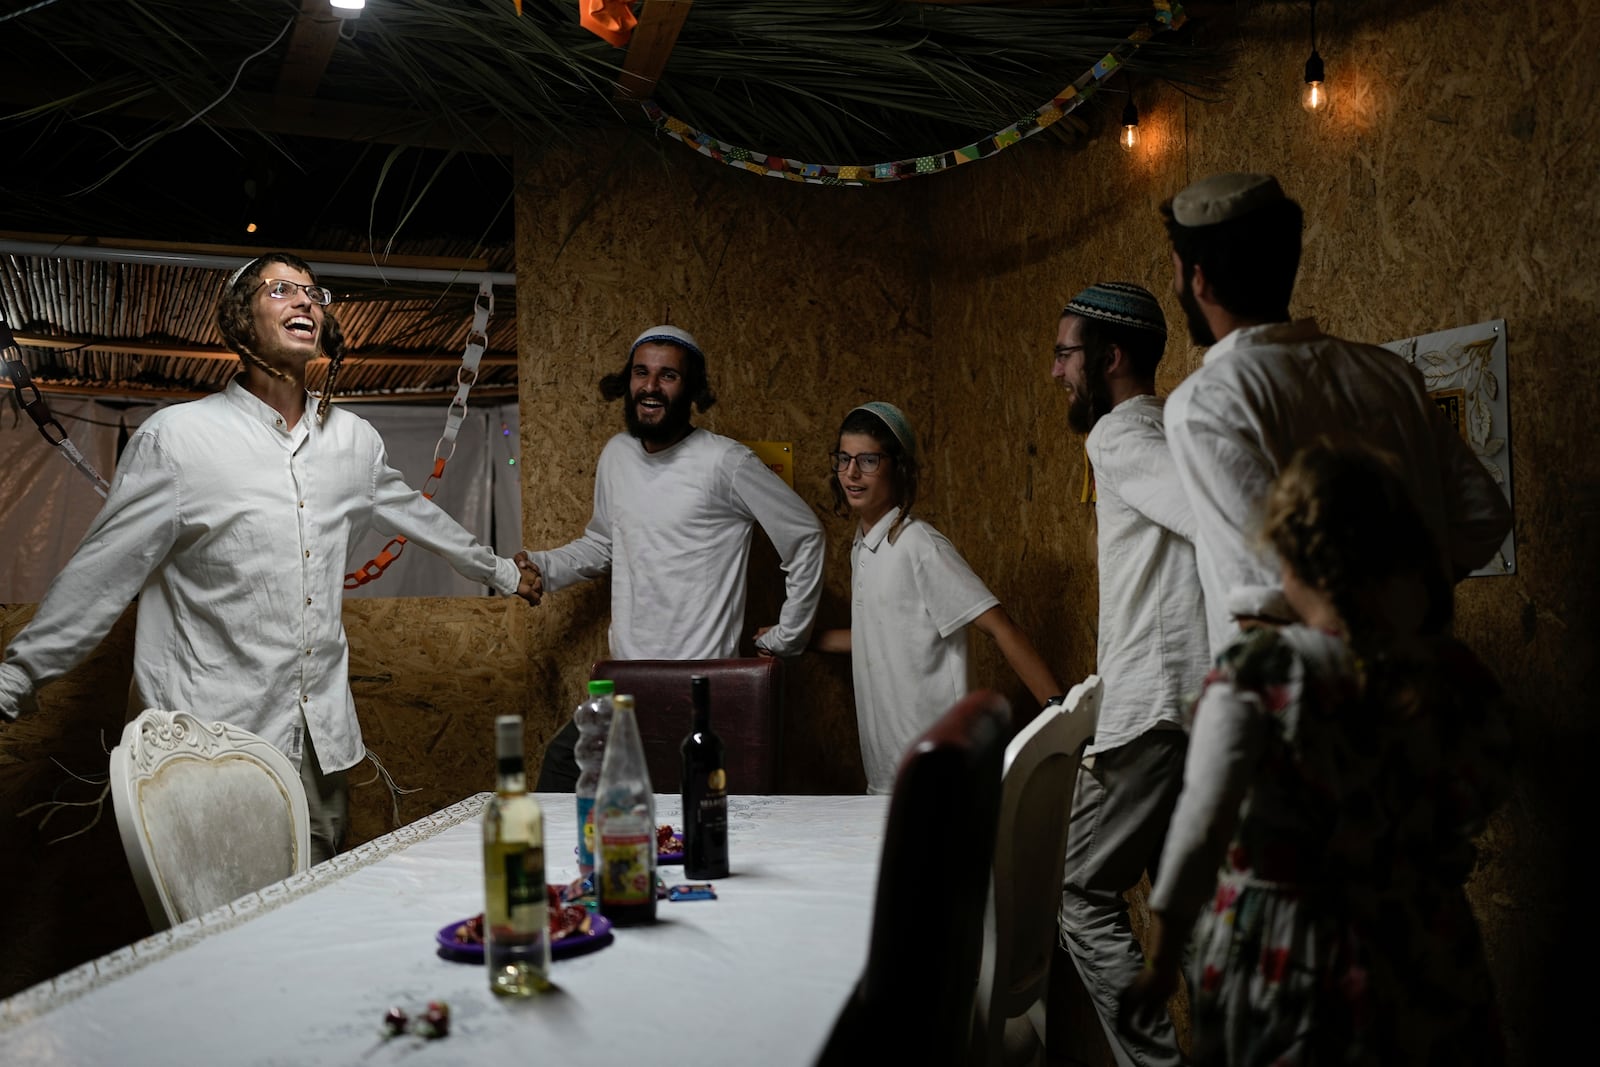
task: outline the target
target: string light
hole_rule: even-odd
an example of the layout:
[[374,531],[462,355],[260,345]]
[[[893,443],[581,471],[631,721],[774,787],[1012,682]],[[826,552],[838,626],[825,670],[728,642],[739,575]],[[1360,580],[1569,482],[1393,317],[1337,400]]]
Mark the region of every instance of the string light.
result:
[[1139,142],[1139,112],[1131,96],[1123,111],[1121,122],[1123,127],[1118,141],[1125,152],[1134,152]]
[[1324,109],[1327,103],[1327,91],[1324,84],[1325,78],[1324,62],[1317,49],[1316,40],[1316,0],[1310,0],[1310,23],[1312,51],[1306,63],[1304,73],[1304,88],[1302,94],[1302,107],[1309,112],[1316,113]]

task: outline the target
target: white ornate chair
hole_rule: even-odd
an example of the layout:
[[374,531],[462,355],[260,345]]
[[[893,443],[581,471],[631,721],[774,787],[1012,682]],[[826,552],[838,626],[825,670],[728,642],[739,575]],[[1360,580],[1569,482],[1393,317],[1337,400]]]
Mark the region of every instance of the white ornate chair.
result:
[[259,736],[232,725],[202,721],[187,712],[149,709],[125,726],[120,744],[111,752],[110,777],[114,808],[128,861],[155,931],[193,918],[308,867],[310,840],[307,802],[298,772],[286,756]]
[[988,1064],[1042,1063],[1045,1037],[1045,1001],[1054,951],[1068,827],[1077,773],[1095,729],[1104,685],[1096,674],[1071,689],[1064,702],[1039,714],[1013,738],[1006,750],[991,892],[986,913],[984,954],[975,1008],[973,1062]]

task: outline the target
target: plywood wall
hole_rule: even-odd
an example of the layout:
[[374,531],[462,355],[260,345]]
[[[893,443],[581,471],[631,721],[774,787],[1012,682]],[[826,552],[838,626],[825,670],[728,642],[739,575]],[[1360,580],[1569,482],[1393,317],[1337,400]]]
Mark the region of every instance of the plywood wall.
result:
[[981,409],[985,417],[940,419],[931,449],[962,458],[962,477],[981,489],[950,527],[957,544],[988,544],[996,588],[1027,626],[1048,632],[1046,652],[1081,673],[1092,664],[1095,595],[1088,509],[1078,504],[1082,442],[1064,430],[1065,399],[1048,382],[1050,350],[1060,306],[1079,288],[1101,278],[1136,280],[1162,295],[1173,336],[1158,385],[1166,392],[1197,365],[1201,352],[1187,344],[1156,204],[1194,178],[1229,169],[1271,171],[1306,209],[1305,256],[1293,308],[1337,334],[1377,342],[1503,316],[1507,322],[1519,574],[1466,582],[1458,592],[1459,631],[1487,660],[1517,699],[1520,754],[1516,793],[1481,842],[1482,862],[1472,887],[1519,1062],[1557,1062],[1544,1021],[1558,1018],[1563,995],[1551,982],[1570,932],[1571,858],[1580,854],[1595,749],[1596,539],[1600,482],[1592,429],[1600,385],[1593,352],[1600,313],[1600,198],[1594,55],[1600,52],[1600,16],[1586,6],[1476,1],[1456,3],[1343,3],[1320,8],[1332,111],[1317,117],[1301,111],[1295,96],[1307,52],[1303,5],[1263,5],[1245,19],[1233,82],[1222,100],[1207,104],[1155,86],[1139,99],[1145,143],[1128,157],[1107,137],[1072,155],[1040,143],[1015,163],[962,168],[933,188],[934,336],[951,361],[938,373],[935,404],[952,415]]
[[[832,189],[759,178],[692,155],[675,144],[631,135],[594,138],[527,162],[517,204],[525,530],[529,546],[552,547],[579,535],[590,514],[596,458],[608,437],[622,430],[622,406],[599,398],[598,379],[621,368],[633,337],[666,318],[693,333],[705,351],[718,403],[695,421],[714,432],[742,440],[786,440],[794,445],[795,489],[823,517],[828,543],[820,626],[848,625],[848,523],[831,516],[825,459],[845,411],[868,399],[885,398],[917,411],[929,392],[933,354],[918,190]],[[787,663],[786,789],[799,792],[859,791],[863,786],[847,659],[811,653]],[[603,655],[609,607],[602,582],[596,588],[562,591],[537,609],[549,641],[533,651],[559,680],[558,693],[578,694],[591,661]],[[782,589],[771,547],[755,554],[747,628],[774,621]]]

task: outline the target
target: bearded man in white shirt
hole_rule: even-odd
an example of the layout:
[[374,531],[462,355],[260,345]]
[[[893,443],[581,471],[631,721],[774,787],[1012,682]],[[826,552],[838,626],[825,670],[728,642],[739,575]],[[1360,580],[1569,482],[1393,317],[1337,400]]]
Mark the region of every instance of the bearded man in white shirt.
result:
[[[795,655],[806,647],[820,595],[824,538],[819,521],[808,505],[746,446],[692,425],[691,408],[704,412],[715,403],[701,346],[688,331],[666,325],[649,328],[633,341],[622,370],[601,380],[600,391],[607,400],[623,399],[627,432],[614,435],[603,448],[597,468],[592,516],[582,536],[556,549],[516,554],[550,592],[609,574],[611,579],[610,655],[618,659],[704,659],[737,657],[744,625],[745,579],[754,525],[759,523],[778,552],[785,575],[785,599],[776,625],[762,628],[754,643],[759,655]],[[540,791],[571,791],[579,773],[571,752],[578,732],[571,722],[549,744],[536,788]]]
[[[78,665],[99,643],[132,599],[138,597],[131,708],[185,709],[205,719],[232,723],[260,735],[299,764],[312,816],[312,863],[337,853],[347,824],[347,771],[367,756],[348,681],[348,646],[341,615],[343,578],[350,545],[373,528],[437,553],[465,577],[538,603],[538,576],[486,548],[388,465],[382,440],[367,421],[330,403],[345,345],[328,290],[318,284],[307,263],[289,254],[269,254],[248,262],[229,278],[218,305],[217,326],[245,368],[222,392],[153,413],[131,436],[117,467],[105,505],[0,665],[0,713],[12,718],[36,708],[35,689]],[[325,388],[313,415],[308,416],[307,365],[321,353],[331,360]]]
[[1100,602],[1096,668],[1105,688],[1093,745],[1076,779],[1059,916],[1060,939],[1089,991],[1118,1065],[1176,1065],[1182,1062],[1169,1016],[1118,1025],[1119,996],[1143,967],[1143,952],[1134,934],[1123,894],[1148,871],[1153,880],[1182,781],[1185,754],[1184,709],[1198,691],[1207,667],[1205,619],[1193,545],[1194,521],[1165,440],[1162,401],[1155,396],[1154,377],[1166,343],[1166,322],[1154,294],[1132,283],[1101,282],[1073,296],[1060,317],[1051,375],[1069,393],[1068,426],[1087,435],[1086,449],[1095,485]]
[[1492,559],[1511,527],[1510,506],[1484,467],[1428,395],[1419,372],[1389,350],[1326,336],[1312,319],[1290,320],[1289,305],[1301,252],[1302,212],[1270,175],[1221,174],[1192,183],[1161,207],[1172,246],[1174,285],[1195,344],[1211,345],[1202,365],[1175,390],[1167,403],[1167,438],[1195,516],[1197,560],[1205,597],[1211,654],[1220,653],[1238,632],[1236,619],[1289,617],[1278,568],[1261,550],[1259,532],[1263,502],[1272,482],[1299,449],[1324,436],[1351,436],[1392,454],[1440,552],[1441,589]]

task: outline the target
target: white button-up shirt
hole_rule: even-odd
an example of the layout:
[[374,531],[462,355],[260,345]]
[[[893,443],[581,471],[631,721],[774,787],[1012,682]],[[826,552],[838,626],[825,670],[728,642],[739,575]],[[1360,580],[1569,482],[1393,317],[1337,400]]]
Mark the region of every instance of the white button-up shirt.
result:
[[1186,708],[1198,694],[1209,662],[1204,606],[1194,551],[1195,521],[1165,439],[1162,400],[1146,394],[1124,400],[1097,421],[1085,444],[1095,478],[1100,601],[1096,669],[1105,685],[1092,751],[1104,751],[1129,742],[1154,727],[1184,728]]
[[1267,590],[1281,586],[1279,566],[1260,545],[1262,509],[1272,482],[1298,449],[1325,435],[1352,437],[1395,455],[1417,507],[1453,571],[1469,571],[1490,560],[1510,530],[1510,507],[1487,471],[1428,396],[1420,375],[1393,352],[1324,335],[1312,319],[1237,328],[1208,350],[1202,367],[1176,388],[1165,406],[1168,441],[1196,518],[1197,561],[1204,590],[1212,655],[1222,651],[1238,631],[1226,605],[1231,592],[1244,589]]
[[278,413],[234,381],[224,392],[156,412],[130,438],[104,506],[73,557],[49,589],[32,622],[14,639],[0,668],[0,711],[13,717],[32,702],[33,688],[70,670],[94,649],[133,597],[138,595],[133,697],[138,706],[188,710],[204,719],[234,723],[261,736],[298,761],[302,752],[301,715],[308,724],[323,771],[341,771],[365,755],[348,680],[348,647],[341,619],[342,585],[351,544],[372,528],[438,553],[464,576],[512,594],[519,584],[514,562],[497,557],[387,465],[383,441],[367,421],[336,407],[319,427],[311,407],[291,430]]

